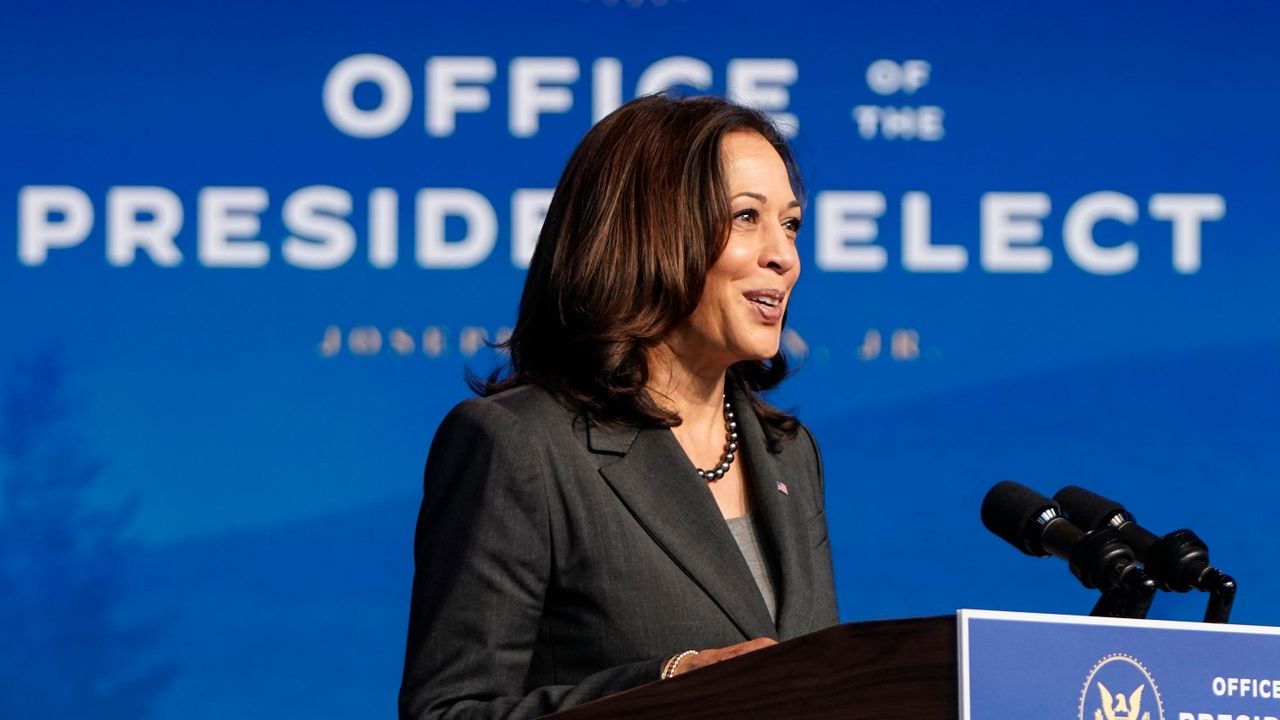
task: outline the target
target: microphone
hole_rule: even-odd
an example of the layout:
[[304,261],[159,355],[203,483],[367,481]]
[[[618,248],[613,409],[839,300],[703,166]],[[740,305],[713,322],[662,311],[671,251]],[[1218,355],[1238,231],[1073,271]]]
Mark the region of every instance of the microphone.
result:
[[982,522],[989,530],[1026,554],[1036,556],[1054,555],[1067,561],[1071,571],[1087,589],[1122,590],[1150,598],[1156,587],[1138,565],[1133,551],[1114,528],[1104,527],[1085,532],[1068,520],[1058,503],[1017,482],[1003,481],[990,488],[983,501],[981,511]]
[[1114,528],[1135,553],[1164,590],[1184,592],[1194,589],[1209,592],[1221,591],[1224,581],[1234,586],[1234,581],[1212,566],[1209,561],[1207,545],[1189,529],[1180,529],[1160,537],[1140,526],[1132,515],[1119,503],[1077,486],[1069,486],[1061,489],[1054,497],[1074,520],[1087,529]]

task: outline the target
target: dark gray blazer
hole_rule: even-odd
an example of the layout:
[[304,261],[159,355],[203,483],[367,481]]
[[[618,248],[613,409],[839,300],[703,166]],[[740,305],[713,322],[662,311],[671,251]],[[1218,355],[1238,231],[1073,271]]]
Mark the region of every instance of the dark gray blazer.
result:
[[742,395],[737,396],[741,456],[766,552],[771,555],[779,604],[776,628],[747,566],[713,498],[669,429],[594,426],[541,388],[529,386],[458,404],[438,428],[426,465],[424,497],[415,542],[416,561],[404,675],[399,697],[400,718],[531,718],[658,679],[662,660],[682,650],[721,647],[763,636],[787,640],[837,623],[819,453],[806,429],[792,442],[778,442],[767,435]]

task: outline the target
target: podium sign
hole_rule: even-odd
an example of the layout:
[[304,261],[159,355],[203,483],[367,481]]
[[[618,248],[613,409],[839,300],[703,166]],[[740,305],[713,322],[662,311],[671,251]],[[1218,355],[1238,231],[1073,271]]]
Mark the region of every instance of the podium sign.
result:
[[1040,614],[963,610],[958,612],[960,711],[962,720],[990,720],[1000,718],[1076,718],[1080,720],[1277,720],[1280,716],[1280,628],[1145,620],[1140,621]]

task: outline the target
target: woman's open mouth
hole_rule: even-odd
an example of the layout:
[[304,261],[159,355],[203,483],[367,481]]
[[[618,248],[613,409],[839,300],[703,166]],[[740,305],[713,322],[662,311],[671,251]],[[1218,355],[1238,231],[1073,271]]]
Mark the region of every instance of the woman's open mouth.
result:
[[783,291],[767,289],[760,289],[744,292],[743,296],[748,300],[764,320],[768,322],[775,322],[781,319],[783,312],[783,301],[786,295]]

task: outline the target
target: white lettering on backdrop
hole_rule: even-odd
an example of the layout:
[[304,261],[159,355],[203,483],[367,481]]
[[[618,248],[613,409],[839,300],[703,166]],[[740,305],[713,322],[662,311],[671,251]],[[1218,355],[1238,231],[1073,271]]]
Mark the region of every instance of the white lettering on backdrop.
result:
[[[1098,191],[1069,202],[1059,236],[1063,256],[1081,270],[1102,276],[1129,272],[1139,264],[1138,240],[1101,244],[1095,237],[1095,228],[1105,222],[1135,228],[1146,222],[1169,223],[1169,230],[1148,231],[1148,237],[1168,232],[1173,269],[1181,274],[1197,273],[1201,265],[1203,225],[1225,216],[1225,201],[1221,195],[1158,193],[1149,197],[1145,222],[1133,197],[1115,191]],[[495,251],[501,230],[496,208],[487,196],[468,188],[422,188],[414,195],[414,257],[420,268],[466,269],[487,261]],[[185,215],[176,194],[164,188],[119,186],[107,191],[105,253],[111,266],[127,267],[144,255],[155,265],[172,268],[183,260],[180,238]],[[283,262],[299,268],[325,270],[344,266],[354,257],[361,238],[351,221],[356,199],[342,188],[318,185],[297,189],[283,199],[281,218],[287,235],[278,241]],[[1043,192],[984,193],[977,212],[980,266],[989,273],[1046,273],[1052,267],[1055,255],[1046,241],[1046,222],[1054,202]],[[261,237],[262,215],[271,203],[266,187],[205,187],[199,192],[195,210],[197,259],[203,267],[259,268],[269,264],[272,239]],[[888,267],[891,255],[878,230],[889,204],[881,192],[827,190],[815,197],[815,257],[818,270],[875,273]],[[46,264],[52,252],[71,252],[91,237],[95,215],[92,199],[81,189],[65,186],[27,186],[19,192],[18,257],[25,266]],[[969,248],[956,243],[935,243],[931,235],[931,197],[913,190],[900,198],[900,263],[909,272],[958,273],[969,268]],[[367,262],[375,268],[392,268],[399,260],[400,195],[392,188],[375,188],[367,197]],[[515,267],[526,268],[552,196],[550,189],[520,188],[508,198],[510,260]]]

